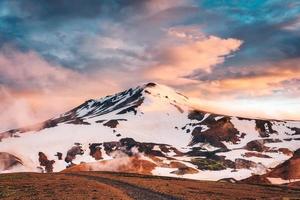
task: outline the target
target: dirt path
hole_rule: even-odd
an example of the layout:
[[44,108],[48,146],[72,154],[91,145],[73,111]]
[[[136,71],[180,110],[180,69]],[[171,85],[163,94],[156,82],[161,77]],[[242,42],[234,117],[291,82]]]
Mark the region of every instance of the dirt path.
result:
[[114,187],[123,191],[130,197],[137,200],[154,200],[152,199],[159,200],[179,200],[179,198],[169,195],[153,191],[153,190],[148,189],[124,182],[107,178],[96,176],[77,174],[65,174],[71,176],[83,177],[87,179],[94,180],[98,182],[106,184]]

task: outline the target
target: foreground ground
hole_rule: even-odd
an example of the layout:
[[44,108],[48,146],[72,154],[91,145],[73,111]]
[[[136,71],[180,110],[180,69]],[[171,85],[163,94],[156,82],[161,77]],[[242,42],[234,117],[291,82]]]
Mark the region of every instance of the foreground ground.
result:
[[287,186],[261,185],[237,184],[222,182],[198,181],[152,176],[139,175],[135,174],[100,172],[83,172],[81,173],[61,173],[45,174],[27,173],[5,174],[0,175],[0,199],[55,199],[59,200],[64,199],[139,199],[153,199],[157,200],[164,199],[256,199],[300,199],[300,189],[297,185]]

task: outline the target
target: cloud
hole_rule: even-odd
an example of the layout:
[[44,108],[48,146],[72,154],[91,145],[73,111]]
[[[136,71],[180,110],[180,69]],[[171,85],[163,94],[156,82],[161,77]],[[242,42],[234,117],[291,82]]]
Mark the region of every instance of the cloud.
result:
[[101,97],[119,90],[121,90],[121,83],[116,82],[110,77],[115,76],[117,80],[121,80],[119,76],[125,76],[121,73],[110,74],[110,71],[106,72],[105,71],[97,72],[91,74],[87,73],[83,73],[52,64],[43,59],[36,53],[32,51],[26,52],[19,51],[12,47],[7,47],[0,51],[0,112],[0,131],[36,123],[49,118],[66,111],[88,99]]
[[171,39],[171,43],[167,42],[160,45],[153,49],[153,56],[157,64],[151,67],[145,72],[147,77],[150,77],[159,81],[177,81],[181,79],[187,79],[186,77],[191,74],[196,70],[201,70],[210,73],[213,67],[224,62],[226,56],[239,49],[242,41],[232,38],[224,39],[214,36],[206,36],[198,30],[189,28],[185,31],[182,26],[180,29],[176,29],[172,28],[168,30],[168,34],[176,39]]
[[16,100],[16,111],[25,106],[24,112],[33,120],[50,117],[74,106],[89,98],[98,98],[147,81],[157,81],[175,87],[188,95],[214,101],[217,106],[219,99],[231,100],[247,98],[260,101],[264,98],[277,98],[280,102],[279,97],[293,98],[293,93],[298,93],[295,81],[299,75],[298,59],[300,54],[299,16],[299,4],[292,1],[259,1],[240,2],[177,0],[172,1],[168,0],[92,0],[88,2],[81,0],[57,0],[49,1],[29,0],[25,2],[4,0],[0,2],[0,83],[3,98],[0,103]]
[[0,76],[1,84],[8,85],[16,90],[41,89],[53,87],[63,83],[71,77],[76,76],[75,73],[70,70],[57,66],[51,64],[47,62],[37,54],[33,51],[25,52],[16,51],[11,47],[5,47],[0,54]]
[[[198,82],[199,86],[194,86],[205,93],[212,98],[223,95],[226,98],[247,98],[264,96],[275,97],[281,95],[289,96],[288,87],[284,87],[283,83],[290,83],[290,80],[296,79],[300,74],[300,70],[299,59],[288,59],[277,62],[260,63],[259,65],[248,65],[241,67],[231,67],[223,68],[219,67],[214,69],[211,73],[204,72],[196,74],[195,76],[190,78]],[[284,88],[285,92],[278,93],[278,91]]]

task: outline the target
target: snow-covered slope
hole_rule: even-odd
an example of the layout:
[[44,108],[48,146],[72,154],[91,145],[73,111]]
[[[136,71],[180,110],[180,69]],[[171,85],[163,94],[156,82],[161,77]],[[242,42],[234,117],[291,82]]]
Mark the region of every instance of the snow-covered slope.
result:
[[152,83],[127,90],[123,92],[96,100],[89,100],[68,112],[39,124],[8,131],[0,134],[0,173],[20,171],[49,172],[53,171],[100,170],[125,171],[198,179],[215,180],[226,178],[244,179],[254,174],[266,173],[269,169],[278,165],[291,157],[296,150],[300,148],[300,122],[240,118],[210,113],[193,108],[187,97],[165,86]]

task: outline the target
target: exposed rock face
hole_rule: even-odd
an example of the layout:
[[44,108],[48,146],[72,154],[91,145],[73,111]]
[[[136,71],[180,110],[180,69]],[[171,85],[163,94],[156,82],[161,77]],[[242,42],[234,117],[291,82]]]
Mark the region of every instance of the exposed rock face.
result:
[[61,152],[57,152],[55,156],[59,157],[58,158],[58,160],[62,160],[62,153]]
[[262,120],[255,120],[256,124],[256,130],[259,132],[260,136],[264,138],[265,137],[269,137],[271,133],[272,134],[277,133],[274,129],[273,131],[272,125],[270,121]]
[[258,165],[254,162],[249,160],[241,159],[236,159],[235,162],[235,168],[238,169],[245,169],[254,168]]
[[5,152],[0,152],[0,172],[6,170],[8,170],[14,167],[14,166],[21,165],[22,165],[22,161],[20,159],[13,155]]
[[[150,172],[154,175],[175,176],[186,178],[197,177],[195,178],[210,177],[214,180],[225,178],[233,178],[237,179],[245,178],[251,174],[271,169],[275,163],[281,163],[289,158],[300,144],[300,122],[294,121],[267,120],[236,117],[212,113],[197,109],[193,106],[193,102],[183,95],[165,86],[149,82],[149,84],[130,89],[116,94],[93,100],[89,100],[77,107],[56,117],[39,124],[11,130],[0,134],[0,151],[10,153],[20,158],[26,162],[34,155],[38,155],[38,151],[33,153],[27,149],[43,149],[49,158],[55,154],[53,168],[54,172],[64,170],[66,166],[71,167],[90,166],[82,162],[101,162],[107,160],[113,160],[104,163],[116,164],[111,161],[122,157],[123,161],[130,160],[134,162],[144,164],[151,168],[149,163],[140,160],[146,160],[157,166]],[[50,161],[41,154],[42,168],[49,165]],[[32,170],[32,163],[23,163],[22,169]],[[35,166],[41,165],[37,156],[33,161]],[[198,175],[193,176],[184,176],[197,171]],[[55,150],[48,145],[55,144]],[[128,168],[122,167],[118,169],[128,170]],[[47,171],[51,171],[51,167],[47,167]],[[292,160],[289,165],[294,165]],[[240,170],[245,168],[250,170]]]
[[294,131],[293,135],[300,135],[300,128],[295,127],[291,127],[293,128],[289,128],[293,131]]
[[267,174],[267,177],[271,177],[280,178],[287,180],[292,179],[300,179],[300,149],[298,149],[298,150],[294,152],[293,156],[289,159],[281,164],[275,167],[272,171]]
[[56,162],[53,160],[48,160],[47,156],[42,152],[40,152],[38,153],[40,165],[41,166],[45,167],[45,171],[48,172],[53,172],[53,164]]
[[261,175],[254,175],[243,180],[240,182],[247,183],[261,184],[264,183],[271,183],[270,179],[268,178],[279,178],[279,180],[287,181],[300,179],[300,149],[299,149],[294,152],[294,153],[292,157],[286,161],[280,164],[265,174]]
[[96,159],[94,160],[99,160],[103,159],[102,156],[101,147],[102,143],[92,143],[94,144],[90,144],[89,147],[90,151],[90,155]]
[[72,148],[67,151],[67,154],[65,158],[65,162],[69,163],[73,163],[72,162],[76,157],[76,155],[81,155],[85,152],[82,149],[81,145],[80,144],[76,144],[76,145],[72,147]]
[[87,125],[90,125],[90,123],[86,122],[82,119],[81,118],[77,118],[73,120],[72,120],[66,123],[71,124]]
[[110,120],[102,125],[107,126],[111,128],[116,128],[119,123],[118,120]]
[[[168,153],[172,151],[174,153],[177,155],[183,155],[182,153],[175,148],[168,145],[163,144],[147,143],[136,142],[133,138],[123,138],[118,141],[118,142],[114,141],[112,142],[96,143],[90,144],[91,153],[93,154],[95,153],[97,148],[101,150],[101,146],[103,146],[105,153],[109,155],[113,153],[115,151],[120,151],[124,153],[129,156],[133,156],[136,153],[142,153],[149,156],[154,156],[165,157],[167,156],[163,153]],[[155,150],[153,146],[158,146],[159,150]]]
[[209,129],[203,132],[201,127],[196,127],[193,131],[192,133],[193,137],[192,141],[190,145],[193,145],[199,143],[208,143],[212,145],[212,146],[219,147],[224,149],[228,148],[222,142],[222,141],[231,142],[235,144],[239,141],[239,132],[233,125],[230,121],[230,119],[226,117],[225,117],[211,124],[207,123],[204,120],[203,124],[208,125]]
[[279,148],[278,151],[281,152],[286,155],[291,156],[293,155],[293,152],[287,148]]
[[188,115],[188,118],[191,120],[196,120],[200,121],[204,118],[205,114],[206,113],[201,111],[195,110],[191,111],[190,111]]
[[147,82],[146,87],[150,88],[148,87],[154,87],[158,84],[151,82],[149,83],[148,84]]
[[255,151],[260,152],[267,151],[269,148],[265,146],[263,140],[254,140],[252,141],[247,143],[245,149],[246,149],[250,151]]
[[116,128],[119,123],[119,121],[128,121],[125,119],[113,119],[115,120],[110,120],[104,123],[104,124],[102,125],[107,126],[111,128]]
[[247,152],[243,155],[246,157],[251,157],[266,158],[272,158],[270,156],[263,154],[255,152]]

